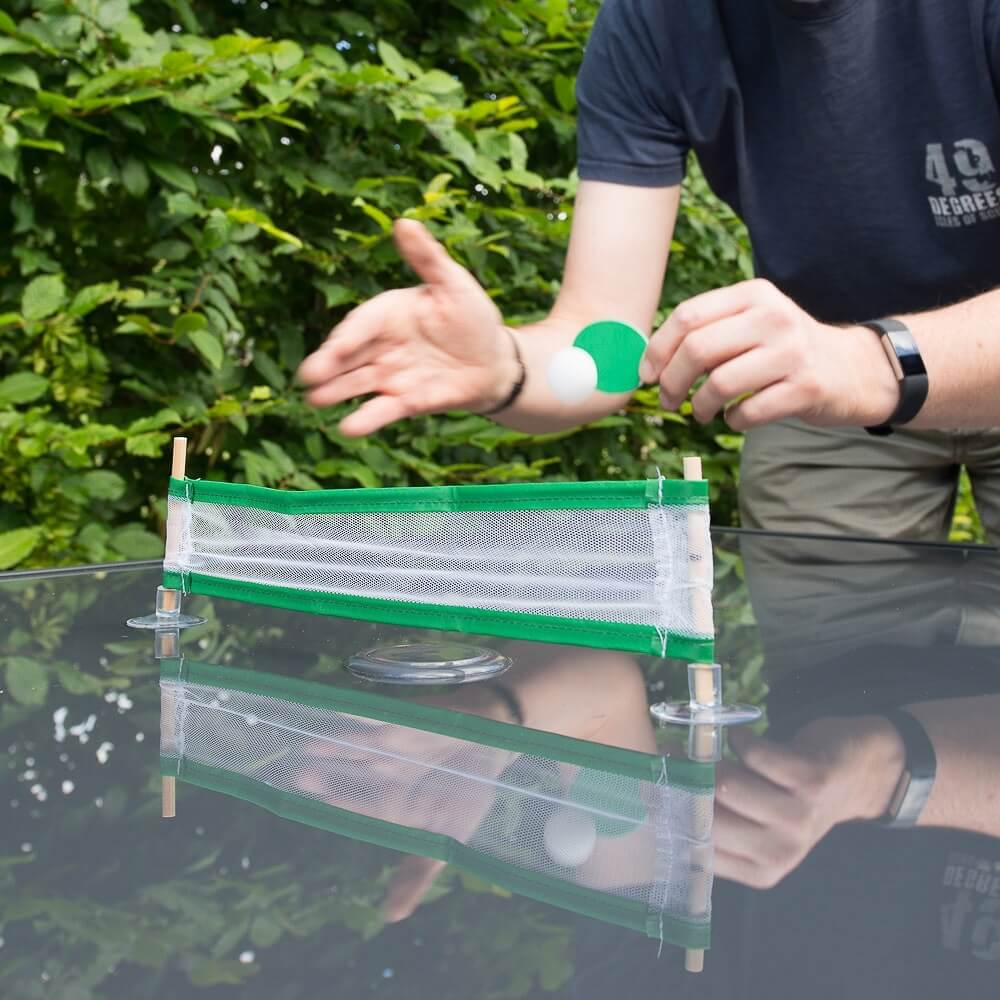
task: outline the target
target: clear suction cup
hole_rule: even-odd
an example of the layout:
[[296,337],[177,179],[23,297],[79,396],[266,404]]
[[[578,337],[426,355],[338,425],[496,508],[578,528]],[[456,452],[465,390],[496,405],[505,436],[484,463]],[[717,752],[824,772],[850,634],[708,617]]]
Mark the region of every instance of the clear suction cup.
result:
[[651,714],[658,722],[685,725],[727,726],[750,723],[760,719],[763,710],[755,706],[743,704],[726,705],[722,703],[721,688],[721,666],[717,664],[689,664],[688,677],[690,697],[688,701],[672,701],[655,704],[650,707]]
[[354,656],[348,664],[348,670],[357,677],[371,682],[415,685],[428,684],[456,684],[473,682],[496,677],[508,669],[511,663],[510,659],[493,650],[461,643],[442,642],[438,643],[408,643],[375,647],[361,652]]
[[172,630],[188,628],[204,624],[207,619],[180,613],[180,605],[181,595],[179,591],[159,586],[156,595],[156,610],[154,614],[130,618],[126,623],[129,628],[151,630]]

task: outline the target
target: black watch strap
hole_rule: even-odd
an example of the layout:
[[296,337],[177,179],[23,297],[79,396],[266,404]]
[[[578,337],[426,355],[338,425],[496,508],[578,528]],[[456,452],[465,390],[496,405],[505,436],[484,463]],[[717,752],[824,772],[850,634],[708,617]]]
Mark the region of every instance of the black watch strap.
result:
[[916,824],[930,795],[936,775],[936,755],[931,741],[923,727],[912,715],[900,710],[884,712],[884,717],[897,729],[904,744],[906,758],[903,771],[889,804],[887,811],[878,822],[887,827],[911,827]]
[[896,319],[881,319],[860,323],[879,334],[883,346],[896,374],[900,396],[896,409],[884,424],[864,428],[873,436],[886,436],[892,433],[894,426],[907,423],[915,417],[922,407],[928,395],[928,377],[921,354],[912,333],[906,325]]

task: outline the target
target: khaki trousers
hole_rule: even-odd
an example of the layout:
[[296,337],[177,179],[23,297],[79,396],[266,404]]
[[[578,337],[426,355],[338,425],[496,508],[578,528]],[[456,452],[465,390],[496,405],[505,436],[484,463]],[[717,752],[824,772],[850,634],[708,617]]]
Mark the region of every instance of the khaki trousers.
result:
[[[803,659],[816,665],[852,649],[881,643],[920,646],[941,642],[975,646],[1000,646],[1000,563],[990,551],[962,556],[961,551],[901,545],[888,546],[840,539],[747,535],[740,540],[747,580],[768,663],[768,676],[803,666]],[[747,434],[742,457],[740,497],[743,527],[808,534],[928,541],[947,539],[962,464],[968,469],[978,511],[990,542],[1000,541],[1000,431],[898,432],[886,438],[876,438],[859,429],[815,429],[795,420],[754,429]]]
[[740,506],[742,526],[769,530],[880,537],[885,539],[946,541],[956,499],[960,466],[967,467],[981,521],[990,541],[1000,540],[1000,429],[947,431],[898,431],[886,438],[875,438],[861,429],[824,429],[810,427],[794,419],[753,429],[746,435],[741,464]]

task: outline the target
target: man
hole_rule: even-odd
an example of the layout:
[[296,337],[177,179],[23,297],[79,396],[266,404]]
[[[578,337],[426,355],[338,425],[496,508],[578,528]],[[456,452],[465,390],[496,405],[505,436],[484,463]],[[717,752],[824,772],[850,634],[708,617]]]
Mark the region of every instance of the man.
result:
[[[522,430],[545,431],[584,423],[619,408],[626,400],[598,394],[577,407],[558,403],[545,384],[546,361],[591,320],[615,317],[648,331],[659,299],[688,150],[696,151],[711,186],[746,220],[760,279],[700,295],[679,306],[651,339],[641,376],[660,387],[664,407],[677,408],[700,377],[708,376],[692,399],[696,419],[706,421],[723,411],[732,428],[749,431],[743,453],[742,514],[745,526],[935,538],[947,532],[961,463],[969,467],[981,516],[989,531],[1000,529],[1000,431],[979,431],[1000,421],[1000,79],[1000,0],[607,0],[597,20],[578,81],[580,185],[562,289],[550,315],[539,324],[510,331],[480,286],[415,221],[396,224],[397,246],[424,284],[382,294],[352,312],[300,370],[316,406],[373,396],[341,424],[345,434],[366,434],[407,415],[465,407]],[[914,340],[928,378],[909,371]]]

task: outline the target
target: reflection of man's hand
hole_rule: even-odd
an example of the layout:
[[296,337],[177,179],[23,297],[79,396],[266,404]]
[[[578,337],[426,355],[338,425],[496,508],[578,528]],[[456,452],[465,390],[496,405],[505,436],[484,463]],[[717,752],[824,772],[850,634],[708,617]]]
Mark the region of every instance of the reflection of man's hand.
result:
[[771,888],[797,867],[833,826],[847,821],[875,819],[884,813],[902,770],[905,756],[901,739],[891,723],[877,716],[822,719],[805,726],[790,744],[778,744],[745,731],[733,730],[730,741],[740,760],[722,762],[718,769],[714,827],[716,875],[756,888]]
[[[306,747],[305,762],[312,760],[315,766],[304,766],[295,781],[302,791],[337,807],[385,821],[443,834],[462,843],[476,830],[494,801],[496,789],[491,782],[515,756],[509,752],[422,730],[359,718],[357,734],[349,743],[318,740]],[[445,863],[416,855],[404,859],[390,879],[383,908],[385,919],[391,923],[405,918],[417,907]],[[508,721],[506,705],[488,687],[478,687],[461,698],[453,697],[444,703],[481,716]],[[434,697],[422,699],[425,704],[439,701]]]

